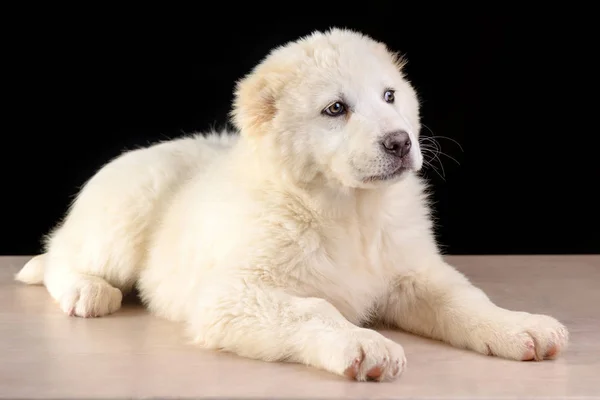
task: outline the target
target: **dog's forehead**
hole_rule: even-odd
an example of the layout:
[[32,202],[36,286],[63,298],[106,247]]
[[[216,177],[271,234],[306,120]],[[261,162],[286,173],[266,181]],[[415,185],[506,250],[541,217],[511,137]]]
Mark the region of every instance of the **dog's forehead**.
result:
[[328,73],[337,72],[341,75],[351,76],[355,77],[359,76],[372,77],[374,72],[383,73],[390,73],[397,72],[391,54],[368,43],[347,43],[339,44],[331,43],[316,48],[307,55],[314,67],[318,70]]
[[325,103],[341,99],[354,104],[360,99],[364,102],[371,98],[380,97],[382,92],[388,88],[400,90],[404,85],[404,78],[398,58],[383,44],[356,33],[344,31],[336,31],[330,34],[317,34],[289,44],[278,49],[266,60],[263,70],[266,83],[281,82],[281,90],[278,97],[310,108],[323,107]]
[[299,77],[298,86],[314,94],[317,87],[322,98],[314,99],[318,101],[326,101],[333,95],[338,95],[344,97],[361,97],[372,91],[374,95],[388,87],[395,87],[402,76],[393,61],[392,56],[388,53],[374,51],[373,49],[365,46],[330,46],[317,49],[307,56],[305,67]]

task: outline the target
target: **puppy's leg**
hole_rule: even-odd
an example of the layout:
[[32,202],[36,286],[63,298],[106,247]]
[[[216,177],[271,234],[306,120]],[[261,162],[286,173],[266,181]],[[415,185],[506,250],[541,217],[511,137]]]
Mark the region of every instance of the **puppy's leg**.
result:
[[16,280],[30,284],[44,284],[53,298],[59,302],[64,312],[81,317],[106,315],[115,312],[121,305],[122,293],[126,293],[133,288],[143,267],[148,246],[155,224],[160,218],[160,210],[165,209],[180,186],[195,169],[202,151],[193,138],[186,138],[131,151],[123,154],[102,167],[81,189],[63,221],[49,234],[44,247],[45,253],[32,259],[16,276]]
[[384,319],[407,331],[446,342],[454,346],[473,350],[483,354],[492,355],[518,360],[542,360],[556,357],[560,351],[566,348],[568,341],[568,330],[553,317],[506,310],[497,306],[479,289],[475,287],[460,273],[451,266],[441,261],[424,267],[407,276],[399,278],[395,284],[384,311]]
[[113,313],[121,307],[122,299],[122,291],[109,284],[106,280],[100,277],[68,270],[53,270],[46,274],[44,283],[52,297],[59,303],[62,310],[70,316],[91,317],[99,317]]
[[97,317],[113,313],[120,308],[122,300],[122,292],[111,285],[104,279],[99,276],[79,272],[68,263],[74,261],[67,257],[56,262],[50,254],[46,253],[31,258],[15,278],[16,280],[29,284],[38,284],[43,283],[52,297],[58,302],[62,310],[70,316]]
[[87,239],[82,244],[70,239],[73,235],[66,235],[62,232],[52,238],[48,251],[31,259],[16,276],[16,280],[29,284],[43,283],[52,297],[59,303],[61,309],[70,316],[91,317],[99,317],[113,313],[120,308],[123,294],[131,290],[138,276],[135,254],[132,250],[117,252],[118,246],[110,246],[111,241],[103,240],[110,232],[105,232],[105,235],[96,234],[96,240],[89,238],[89,233],[84,231],[79,236]]
[[204,290],[191,314],[189,328],[196,341],[207,348],[225,350],[244,357],[266,361],[285,361],[305,364],[360,381],[369,380],[393,380],[402,373],[405,363],[404,351],[401,346],[372,330],[357,327],[345,319],[335,307],[323,299],[294,297],[278,290],[239,283],[218,285],[212,282]]

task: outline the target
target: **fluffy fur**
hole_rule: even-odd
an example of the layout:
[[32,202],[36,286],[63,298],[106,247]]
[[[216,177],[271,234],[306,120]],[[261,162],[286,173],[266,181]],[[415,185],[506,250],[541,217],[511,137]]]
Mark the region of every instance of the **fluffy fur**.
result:
[[223,132],[184,138],[125,153],[105,166],[84,186],[63,222],[48,236],[45,252],[31,260],[15,278],[21,282],[43,284],[67,315],[97,318],[119,310],[123,294],[137,287],[145,304],[156,315],[185,323],[195,341],[206,348],[224,350],[255,359],[303,363],[357,380],[391,380],[399,377],[406,365],[403,347],[364,326],[367,322],[380,322],[481,353],[517,360],[541,360],[554,357],[567,346],[568,330],[552,317],[511,311],[499,307],[442,258],[435,243],[423,183],[417,174],[423,162],[419,146],[419,105],[415,91],[403,75],[401,59],[373,39],[349,30],[334,29],[323,33],[318,32],[272,51],[258,66],[237,84],[232,119],[240,134]]

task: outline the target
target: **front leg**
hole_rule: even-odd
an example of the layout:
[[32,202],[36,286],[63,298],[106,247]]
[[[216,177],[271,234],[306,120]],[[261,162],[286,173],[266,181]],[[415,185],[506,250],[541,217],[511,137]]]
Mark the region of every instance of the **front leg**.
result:
[[384,320],[407,331],[446,342],[456,347],[471,349],[480,353],[518,360],[540,360],[553,358],[566,348],[568,341],[568,331],[560,322],[549,316],[506,310],[495,305],[484,292],[472,285],[465,276],[440,259],[397,279],[394,283],[390,297],[384,307]]
[[359,381],[371,380],[380,381],[396,379],[402,372],[406,363],[403,347],[373,330],[357,327],[344,318],[336,308],[324,299],[295,297],[277,289],[236,280],[212,282],[202,290],[188,321],[189,328],[196,340],[207,348],[225,350],[249,358],[266,361],[285,361],[305,364]]

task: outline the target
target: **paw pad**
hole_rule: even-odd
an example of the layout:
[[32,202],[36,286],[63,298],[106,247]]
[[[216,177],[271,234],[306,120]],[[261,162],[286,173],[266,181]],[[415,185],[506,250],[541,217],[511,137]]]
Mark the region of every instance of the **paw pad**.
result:
[[345,370],[344,375],[352,379],[356,378],[358,374],[360,365],[362,361],[362,358],[356,358],[349,367]]

